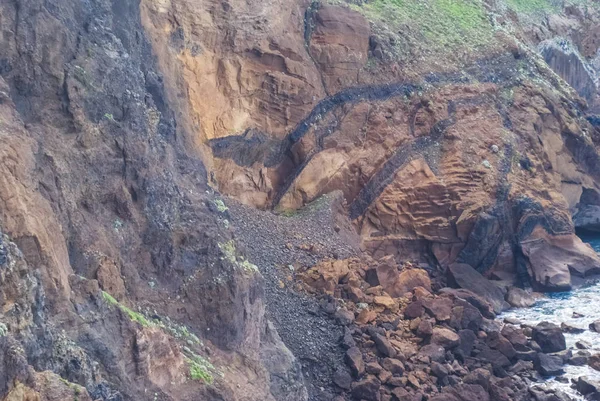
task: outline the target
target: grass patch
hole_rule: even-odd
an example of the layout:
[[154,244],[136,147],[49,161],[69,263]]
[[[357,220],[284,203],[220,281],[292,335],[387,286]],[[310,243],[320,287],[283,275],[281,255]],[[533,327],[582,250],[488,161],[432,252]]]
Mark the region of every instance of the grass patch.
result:
[[[481,0],[375,0],[361,5],[350,5],[354,9],[362,13],[370,20],[375,22],[379,21],[394,31],[401,33],[399,42],[399,46],[413,47],[416,43],[422,50],[447,53],[460,49],[474,49],[488,44],[493,37],[493,28],[484,9]],[[407,35],[412,37],[413,43],[407,42],[401,43]]]
[[522,13],[528,13],[551,12],[557,10],[558,8],[553,0],[506,0],[507,5],[515,11]]
[[127,314],[130,320],[138,323],[144,327],[149,327],[154,324],[148,320],[143,314],[134,311],[118,302],[113,296],[106,292],[102,290],[102,295],[104,300],[110,305],[118,307],[122,311]]
[[191,379],[196,380],[201,380],[208,384],[212,384],[214,380],[214,373],[219,374],[216,368],[205,358],[196,354],[188,348],[184,347],[184,352],[186,355],[185,359],[189,367],[189,372]]

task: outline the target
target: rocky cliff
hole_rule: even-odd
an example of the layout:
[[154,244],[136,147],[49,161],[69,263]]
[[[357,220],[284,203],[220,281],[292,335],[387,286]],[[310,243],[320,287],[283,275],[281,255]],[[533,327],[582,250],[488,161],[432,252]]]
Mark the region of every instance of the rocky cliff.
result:
[[600,271],[600,258],[574,234],[576,229],[600,230],[600,103],[597,84],[600,71],[600,10],[594,1],[505,0],[240,1],[186,0],[5,0],[0,2],[0,398],[7,400],[226,400],[436,399],[531,399],[527,389],[538,377],[541,350],[527,330],[493,323],[495,313],[526,298],[518,287],[544,291],[566,290]]

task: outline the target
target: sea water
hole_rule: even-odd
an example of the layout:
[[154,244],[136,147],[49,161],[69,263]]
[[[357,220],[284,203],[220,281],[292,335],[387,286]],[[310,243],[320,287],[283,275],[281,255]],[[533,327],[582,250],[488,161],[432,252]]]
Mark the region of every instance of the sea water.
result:
[[[500,319],[509,317],[517,319],[523,323],[534,325],[543,321],[548,321],[559,325],[563,322],[586,330],[580,334],[571,334],[565,333],[567,348],[575,348],[576,341],[583,340],[592,345],[591,353],[600,352],[600,333],[596,333],[589,330],[589,324],[600,319],[600,282],[595,282],[584,287],[568,292],[548,294],[548,296],[538,301],[532,308],[513,308],[500,315]],[[544,385],[560,389],[576,400],[584,400],[583,396],[571,388],[571,380],[584,376],[600,382],[600,372],[593,369],[588,366],[578,366],[564,365],[565,377],[569,379],[569,383],[563,383],[551,378]],[[581,238],[592,246],[600,254],[600,235],[594,236],[581,236]],[[573,316],[574,312],[585,316],[579,318]]]

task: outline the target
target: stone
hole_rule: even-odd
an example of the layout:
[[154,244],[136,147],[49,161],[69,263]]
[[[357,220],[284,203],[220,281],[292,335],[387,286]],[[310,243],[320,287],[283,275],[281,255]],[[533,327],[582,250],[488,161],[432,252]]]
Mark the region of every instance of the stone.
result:
[[513,359],[516,355],[516,351],[514,347],[510,341],[499,332],[490,332],[487,339],[487,344],[490,348],[495,349],[499,351],[509,359]]
[[384,295],[382,296],[375,296],[374,299],[374,303],[377,305],[384,306],[384,307],[389,309],[393,309],[396,305],[395,301],[389,296],[388,295]]
[[334,373],[333,378],[333,382],[339,387],[345,390],[350,390],[352,383],[352,378],[350,374],[346,369],[339,367]]
[[340,308],[335,312],[334,316],[339,323],[343,325],[347,325],[351,324],[354,320],[354,312],[350,311],[345,308]]
[[575,347],[578,349],[585,350],[592,348],[592,344],[587,341],[583,340],[579,340],[575,343]]
[[431,373],[439,379],[442,379],[448,376],[449,372],[447,368],[443,365],[437,362],[432,362],[431,367],[430,365],[431,371]]
[[424,308],[421,301],[416,301],[411,303],[405,308],[404,313],[404,317],[407,319],[414,319],[419,317],[423,314],[424,310]]
[[564,373],[563,365],[563,361],[562,357],[554,355],[550,355],[542,353],[538,353],[534,361],[534,365],[537,371],[543,376],[553,376],[560,375]]
[[383,368],[381,366],[378,362],[371,362],[367,363],[365,368],[366,372],[372,374],[376,375],[380,373]]
[[506,301],[513,307],[523,308],[524,307],[532,307],[537,301],[535,297],[530,293],[524,290],[517,287],[510,287],[506,296]]
[[547,353],[558,352],[566,349],[566,342],[565,337],[560,327],[550,322],[542,322],[533,328],[532,339],[539,345],[542,352]]
[[348,365],[352,373],[356,378],[360,377],[364,374],[365,368],[363,359],[362,354],[357,347],[352,347],[346,352],[345,357],[346,364]]
[[432,361],[441,362],[439,363],[445,362],[445,348],[437,344],[429,344],[422,347],[419,351],[418,355],[425,357]]
[[395,375],[399,375],[401,376],[404,372],[405,368],[403,363],[400,360],[392,358],[385,358],[382,363],[382,367],[388,371]]
[[452,315],[452,311],[453,303],[451,299],[446,297],[438,297],[440,298],[429,299],[423,300],[422,303],[427,313],[436,318],[437,321],[441,323],[449,321]]
[[436,327],[433,329],[433,333],[431,337],[431,343],[439,345],[446,349],[450,349],[454,348],[460,344],[460,339],[459,335],[452,330],[440,327]]
[[482,326],[483,322],[483,316],[479,310],[468,302],[461,299],[455,299],[454,306],[452,309],[452,315],[449,325],[455,329],[455,330],[468,329],[475,331],[479,330]]
[[598,321],[595,321],[589,325],[589,329],[594,332],[600,333],[600,320],[596,320]]
[[595,393],[600,393],[600,382],[598,382],[591,380],[586,376],[582,376],[577,379],[576,384],[576,388],[578,392],[584,395]]
[[381,385],[380,381],[374,376],[368,374],[363,380],[353,383],[351,387],[351,393],[356,399],[368,401],[380,401],[380,394],[379,390]]
[[388,339],[381,335],[376,333],[372,333],[371,337],[375,344],[377,349],[381,355],[388,357],[394,357],[397,353],[396,351]]
[[433,327],[431,323],[427,319],[423,319],[418,326],[416,331],[418,336],[423,337],[427,337],[433,334]]
[[576,334],[580,334],[586,331],[585,330],[585,329],[563,322],[560,327],[563,333]]
[[510,306],[505,302],[503,291],[484,277],[470,265],[462,263],[455,263],[450,265],[447,270],[449,282],[453,283],[457,286],[468,290],[480,296],[489,302],[492,306],[495,313],[499,313]]
[[590,351],[584,350],[579,350],[575,352],[574,352],[570,358],[568,358],[568,362],[570,365],[579,366],[584,366],[588,364],[588,360],[591,355]]
[[515,326],[511,325],[505,325],[502,329],[501,333],[504,337],[508,339],[513,346],[526,346],[528,341],[527,338],[523,332],[523,330]]
[[600,354],[593,354],[595,355],[591,355],[588,359],[588,364],[591,368],[595,370],[600,371]]

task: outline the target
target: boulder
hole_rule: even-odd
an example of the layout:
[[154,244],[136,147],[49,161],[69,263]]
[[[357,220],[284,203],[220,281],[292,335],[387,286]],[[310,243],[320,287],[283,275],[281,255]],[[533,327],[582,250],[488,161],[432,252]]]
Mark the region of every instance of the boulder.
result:
[[528,341],[527,338],[523,332],[523,330],[515,326],[511,325],[505,325],[502,329],[501,333],[504,337],[508,339],[513,346],[526,346]]
[[452,315],[450,321],[450,326],[457,330],[466,329],[477,331],[482,327],[483,321],[483,317],[479,310],[468,302],[462,299],[455,299],[454,306],[452,309]]
[[419,324],[416,331],[418,336],[423,337],[427,337],[433,334],[433,327],[430,321],[426,319],[423,319]]
[[378,282],[387,293],[393,297],[400,297],[418,287],[422,287],[431,292],[431,281],[427,272],[422,269],[409,269],[399,272],[398,268],[393,259],[388,257],[381,260],[375,271]]
[[590,324],[589,327],[590,330],[595,332],[600,333],[600,320],[597,320]]
[[333,382],[339,387],[345,390],[350,390],[352,383],[353,382],[352,377],[349,372],[345,369],[341,367],[339,367],[334,373],[333,378]]
[[372,401],[380,401],[380,393],[379,391],[381,384],[380,382],[375,376],[369,375],[362,380],[353,383],[351,387],[351,392],[353,397],[359,400]]
[[563,322],[560,327],[563,333],[575,334],[579,334],[584,333],[585,329]]
[[574,352],[570,358],[569,357],[568,362],[570,365],[579,366],[584,366],[588,364],[588,360],[591,355],[590,351],[584,350],[579,350],[575,352]]
[[436,319],[439,323],[450,321],[452,314],[453,300],[447,297],[439,297],[437,298],[424,299],[422,302],[426,312]]
[[413,302],[406,307],[404,311],[404,317],[407,319],[414,319],[421,316],[424,312],[424,308],[422,303],[420,300],[418,301]]
[[530,307],[534,305],[537,301],[535,297],[529,292],[519,288],[515,287],[511,287],[508,291],[506,297],[506,301],[513,307]]
[[361,351],[356,347],[351,347],[346,353],[345,358],[346,362],[350,369],[353,375],[358,378],[363,375],[365,367]]
[[584,340],[578,340],[575,344],[575,346],[577,349],[584,350],[592,348],[592,344]]
[[600,354],[594,354],[588,358],[588,364],[591,368],[595,370],[600,371]]
[[431,369],[431,373],[439,379],[442,379],[448,376],[449,372],[447,368],[443,365],[437,362],[432,362],[432,363],[430,367]]
[[460,288],[466,289],[480,296],[489,302],[493,308],[495,313],[499,313],[510,306],[505,302],[502,290],[480,274],[479,272],[469,265],[462,263],[455,263],[450,265],[447,270],[449,282],[453,283]]
[[438,327],[433,328],[433,333],[431,337],[431,344],[436,344],[441,346],[447,349],[451,349],[457,347],[460,343],[460,338],[458,334],[451,330],[446,328]]
[[464,300],[468,302],[479,310],[483,317],[490,319],[494,319],[496,315],[492,306],[487,300],[476,294],[466,289],[462,288],[442,288],[438,293],[449,295],[455,298],[459,298]]
[[576,387],[577,391],[582,394],[586,395],[600,392],[600,383],[592,380],[585,376],[577,378]]
[[544,354],[539,352],[534,361],[534,365],[537,371],[543,376],[553,376],[560,375],[564,373],[563,367],[563,359],[561,356]]
[[404,372],[405,369],[403,364],[400,360],[392,358],[385,358],[382,363],[382,367],[391,373],[395,375],[399,375],[401,376]]
[[513,359],[516,355],[516,351],[514,347],[510,341],[499,332],[492,332],[488,334],[487,344],[490,348],[495,349],[499,351],[509,359]]
[[429,344],[422,347],[419,351],[418,355],[422,358],[427,358],[431,361],[434,361],[442,363],[445,362],[445,348],[437,344]]
[[397,353],[396,351],[388,339],[380,334],[374,333],[370,335],[375,344],[377,349],[382,356],[389,357],[394,357]]
[[566,342],[565,337],[560,327],[550,322],[542,322],[533,328],[532,338],[539,345],[542,352],[547,353],[558,352],[566,349]]

